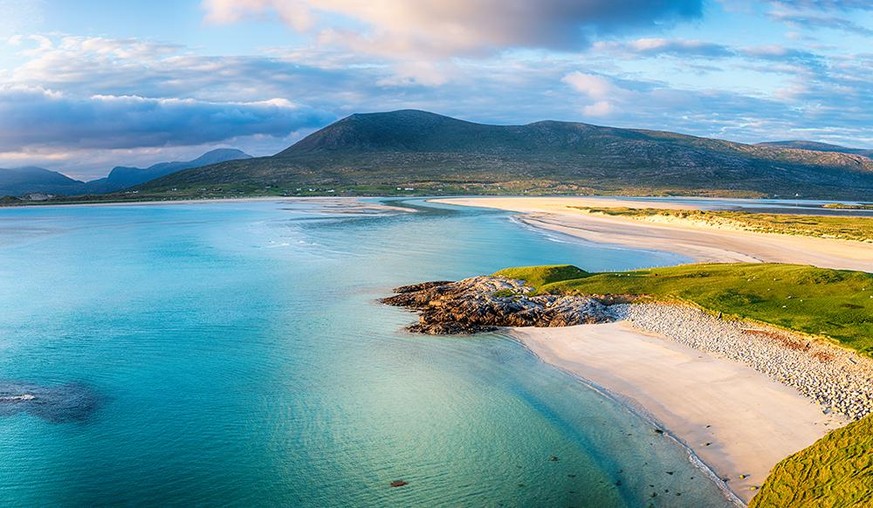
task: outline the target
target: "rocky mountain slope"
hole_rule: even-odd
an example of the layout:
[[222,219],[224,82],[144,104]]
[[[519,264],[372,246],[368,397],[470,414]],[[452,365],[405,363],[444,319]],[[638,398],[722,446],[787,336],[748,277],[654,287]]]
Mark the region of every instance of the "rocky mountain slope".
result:
[[613,128],[577,123],[546,121],[517,126],[482,125],[421,111],[405,110],[396,112],[352,115],[316,132],[274,156],[225,163],[182,172],[153,181],[141,189],[159,193],[170,189],[219,188],[224,192],[260,193],[281,191],[286,194],[340,192],[364,194],[386,194],[398,188],[424,193],[582,193],[605,192],[793,196],[873,200],[873,160],[861,155],[739,143],[658,131]]
[[119,166],[112,169],[106,178],[90,181],[85,186],[85,193],[99,193],[112,192],[138,185],[155,179],[167,175],[188,169],[197,168],[228,161],[250,159],[251,156],[237,149],[215,149],[191,161],[179,161],[158,163],[146,168],[142,168]]
[[861,155],[869,158],[873,158],[873,149],[865,149],[853,148],[825,143],[801,140],[790,140],[786,141],[766,142],[757,144],[760,146],[773,147],[791,148],[816,151],[829,152],[839,152],[843,153]]

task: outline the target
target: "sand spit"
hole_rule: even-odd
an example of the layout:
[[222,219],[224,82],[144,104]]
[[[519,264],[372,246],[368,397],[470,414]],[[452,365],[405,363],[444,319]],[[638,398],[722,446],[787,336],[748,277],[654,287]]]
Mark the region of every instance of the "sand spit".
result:
[[[827,268],[873,271],[873,246],[866,242],[753,232],[743,230],[719,228],[690,222],[652,222],[623,217],[606,216],[587,213],[571,207],[613,207],[618,206],[641,207],[656,207],[651,204],[617,199],[568,197],[542,198],[509,197],[505,198],[457,198],[436,200],[442,203],[469,206],[494,208],[524,213],[519,220],[531,226],[574,236],[590,241],[678,253],[688,256],[699,262],[772,262],[806,264]],[[689,209],[694,207],[679,203],[656,203],[661,208]]]

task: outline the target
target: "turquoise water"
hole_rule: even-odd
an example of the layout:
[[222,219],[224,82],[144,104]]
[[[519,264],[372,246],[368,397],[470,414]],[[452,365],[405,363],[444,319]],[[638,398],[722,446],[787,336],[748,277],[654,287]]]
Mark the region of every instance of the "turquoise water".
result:
[[[326,213],[314,203],[248,202],[125,206],[0,209],[0,506],[166,505],[407,506],[725,506],[717,487],[690,463],[685,453],[644,421],[560,371],[543,364],[512,340],[495,334],[464,338],[413,336],[402,330],[415,316],[375,302],[394,286],[431,279],[454,279],[519,264],[571,262],[590,270],[621,269],[683,262],[675,255],[596,246],[526,229],[502,212],[426,207],[417,212],[368,215]],[[2,397],[36,393],[37,400],[12,402]],[[392,489],[390,482],[403,479],[408,485]]]

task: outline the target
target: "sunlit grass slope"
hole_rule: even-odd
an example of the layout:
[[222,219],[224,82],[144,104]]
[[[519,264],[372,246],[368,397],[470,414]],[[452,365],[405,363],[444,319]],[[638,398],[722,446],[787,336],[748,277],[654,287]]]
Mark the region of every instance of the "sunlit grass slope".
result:
[[775,466],[759,493],[751,500],[750,508],[764,508],[813,506],[822,508],[829,507],[873,507],[873,414],[844,427],[833,431],[809,447],[785,459]]
[[500,271],[495,274],[525,280],[542,292],[572,294],[629,295],[649,297],[658,300],[680,300],[690,302],[713,312],[721,312],[728,316],[755,320],[802,332],[829,337],[850,348],[869,355],[873,354],[873,273],[783,264],[737,263],[733,264],[697,264],[624,272],[588,273],[571,266],[549,266],[512,268]]

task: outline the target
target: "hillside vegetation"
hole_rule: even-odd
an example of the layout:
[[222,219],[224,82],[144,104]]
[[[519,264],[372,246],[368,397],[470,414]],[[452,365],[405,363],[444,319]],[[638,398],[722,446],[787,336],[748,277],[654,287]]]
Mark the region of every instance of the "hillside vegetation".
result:
[[25,168],[6,169],[0,168],[0,197],[7,196],[16,196],[31,193],[42,193],[46,194],[53,193],[72,194],[81,193],[84,183],[77,180],[72,179],[60,173],[37,167],[23,167]]
[[777,508],[799,506],[813,506],[821,508],[831,508],[868,507],[873,505],[873,414],[847,426],[833,431],[809,447],[783,460],[774,467],[758,494],[751,501],[749,508]]
[[574,207],[584,212],[604,215],[629,217],[638,219],[661,218],[670,218],[700,223],[713,226],[720,226],[756,232],[785,234],[843,239],[866,242],[873,242],[873,218],[869,217],[828,216],[756,213],[736,211],[686,210],[616,207],[610,208]]
[[790,140],[788,141],[764,142],[758,144],[764,146],[791,148],[818,151],[848,153],[862,155],[868,157],[873,157],[873,150],[865,149],[851,148],[839,145],[801,140]]
[[826,197],[832,199],[869,199],[873,194],[873,160],[860,155],[745,144],[657,131],[611,128],[578,123],[547,121],[518,126],[482,125],[425,112],[409,111],[352,115],[316,132],[275,156],[228,162],[173,174],[138,188],[142,193],[213,197],[253,194],[286,195],[329,194],[389,195],[402,194],[687,194],[743,197],[782,196]]

